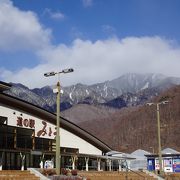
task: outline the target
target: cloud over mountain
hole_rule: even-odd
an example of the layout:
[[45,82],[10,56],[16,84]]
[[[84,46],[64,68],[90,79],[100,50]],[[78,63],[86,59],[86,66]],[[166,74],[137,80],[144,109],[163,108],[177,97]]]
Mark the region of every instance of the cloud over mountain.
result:
[[88,40],[76,39],[68,45],[62,44],[53,44],[50,37],[53,36],[50,29],[43,27],[36,14],[30,11],[23,11],[17,8],[8,0],[4,0],[0,2],[0,51],[6,51],[6,53],[13,51],[31,51],[38,58],[38,63],[32,67],[24,67],[15,71],[11,71],[7,68],[0,67],[1,72],[0,77],[1,80],[9,82],[20,82],[31,88],[36,87],[41,87],[48,84],[55,84],[57,80],[56,78],[47,78],[43,77],[43,73],[50,71],[60,71],[61,69],[73,67],[75,71],[71,74],[61,76],[62,86],[65,86],[79,82],[87,84],[92,84],[98,82],[102,82],[109,79],[110,80],[128,72],[141,73],[161,73],[170,76],[180,76],[179,66],[180,68],[180,48],[175,41],[165,39],[158,36],[148,37],[127,37],[121,39],[117,37],[103,40],[98,40],[94,41]]
[[[38,87],[42,86],[47,83],[52,84],[58,79],[54,78],[44,78],[43,73],[53,70],[57,71],[61,69],[69,67],[73,67],[75,70],[74,74],[62,76],[62,81],[65,85],[79,82],[92,84],[93,83],[100,82],[117,77],[122,74],[129,72],[135,72],[144,73],[148,72],[159,73],[172,76],[180,76],[179,70],[180,64],[180,52],[179,48],[174,48],[169,41],[162,39],[159,37],[143,37],[139,38],[133,37],[122,39],[110,39],[102,41],[90,42],[92,41],[85,41],[78,39],[76,40],[69,46],[61,44],[52,48],[44,49],[40,50],[38,56],[43,60],[41,64],[31,69],[23,69],[18,72],[14,75],[6,77],[7,80],[15,82],[18,81],[23,83],[31,87]],[[32,79],[27,79],[23,74],[30,74]]]

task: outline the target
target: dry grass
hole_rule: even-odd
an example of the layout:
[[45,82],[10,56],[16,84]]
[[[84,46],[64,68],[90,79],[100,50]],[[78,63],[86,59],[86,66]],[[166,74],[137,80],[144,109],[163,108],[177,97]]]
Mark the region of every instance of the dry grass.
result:
[[40,178],[35,176],[35,175],[30,173],[30,171],[26,171],[14,170],[3,170],[1,171],[0,172],[0,180],[40,180]]
[[79,174],[77,175],[81,175],[80,176],[88,178],[88,180],[127,180],[125,179],[132,180],[154,180],[156,179],[142,172],[138,172],[139,174],[140,175],[130,172],[109,172],[105,171],[101,172],[92,172],[94,171],[88,172],[82,171],[77,173]]
[[166,175],[165,180],[180,180],[180,173],[174,173],[172,174]]

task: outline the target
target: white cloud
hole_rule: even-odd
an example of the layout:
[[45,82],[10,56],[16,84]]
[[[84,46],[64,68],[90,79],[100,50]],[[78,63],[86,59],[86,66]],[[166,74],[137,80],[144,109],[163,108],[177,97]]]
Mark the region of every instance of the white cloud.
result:
[[57,12],[53,12],[51,9],[47,8],[45,9],[43,14],[48,14],[49,15],[51,19],[59,20],[63,20],[65,17],[66,16],[62,13],[58,11]]
[[11,51],[28,49],[29,50],[40,49],[49,45],[50,42],[51,32],[49,29],[44,29],[38,20],[37,15],[30,11],[23,11],[13,6],[12,2],[8,0],[1,0],[0,3],[0,51]]
[[84,7],[88,7],[92,6],[93,2],[93,0],[82,0],[83,4]]
[[[116,78],[125,73],[131,72],[144,73],[162,73],[166,75],[178,76],[180,77],[179,67],[180,67],[180,47],[173,47],[173,43],[159,37],[128,37],[130,38],[118,39],[110,39],[102,41],[90,42],[92,41],[85,41],[78,39],[73,42],[70,46],[68,46],[61,44],[59,46],[43,50],[39,53],[39,57],[45,60],[45,63],[39,65],[32,69],[23,69],[12,76],[6,72],[7,76],[5,78],[6,80],[16,82],[20,82],[29,86],[30,87],[40,87],[46,84],[54,84],[58,79],[54,77],[48,78],[43,77],[43,73],[50,71],[58,71],[62,69],[71,67],[75,69],[74,73],[62,75],[61,79],[64,86],[80,82],[86,84],[90,84],[98,82],[102,82],[106,80],[110,80]],[[26,77],[30,74],[30,78]]]
[[41,87],[48,84],[51,85],[56,83],[58,77],[44,78],[43,73],[50,71],[59,71],[65,68],[74,68],[74,72],[70,74],[65,74],[61,76],[61,81],[63,86],[79,83],[91,84],[116,78],[125,73],[133,72],[142,73],[161,73],[167,75],[176,76],[180,77],[180,73],[179,69],[180,65],[180,48],[174,42],[158,37],[129,37],[121,39],[116,38],[112,38],[105,40],[98,40],[94,42],[87,40],[76,39],[69,45],[60,44],[55,46],[51,45],[50,38],[51,35],[48,29],[43,28],[35,14],[29,11],[25,12],[15,8],[11,2],[7,0],[0,1],[0,51],[5,50],[15,50],[34,49],[34,53],[40,61],[41,63],[35,67],[31,68],[24,67],[16,72],[0,68],[0,80],[8,82],[19,82],[32,88],[35,87]]

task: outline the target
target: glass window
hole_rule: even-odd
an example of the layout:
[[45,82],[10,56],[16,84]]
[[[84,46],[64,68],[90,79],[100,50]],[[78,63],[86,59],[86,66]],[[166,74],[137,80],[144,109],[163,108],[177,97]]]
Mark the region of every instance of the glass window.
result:
[[55,140],[48,139],[42,138],[37,138],[36,136],[35,141],[35,149],[37,150],[52,151]]
[[16,143],[17,141],[16,147],[19,148],[28,149],[32,149],[32,138],[33,130],[29,129],[21,128],[17,128],[16,133],[17,133],[16,138]]
[[14,127],[10,127],[6,125],[2,124],[0,126],[0,147],[4,149],[13,149],[14,147],[14,135],[15,137],[14,132],[15,127],[14,129]]

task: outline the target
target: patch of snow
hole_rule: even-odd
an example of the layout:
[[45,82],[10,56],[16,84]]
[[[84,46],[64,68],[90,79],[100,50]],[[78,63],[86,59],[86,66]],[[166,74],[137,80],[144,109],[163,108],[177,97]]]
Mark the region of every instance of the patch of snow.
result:
[[89,92],[86,88],[86,92],[88,96],[89,94]]
[[135,95],[134,100],[135,101],[139,100],[138,99]]
[[69,95],[69,97],[72,101],[73,100],[72,95],[72,91]]
[[147,89],[149,86],[149,82],[145,82],[147,83],[140,89],[142,90]]
[[107,92],[107,88],[106,84],[104,85],[105,97],[107,97],[108,93]]

